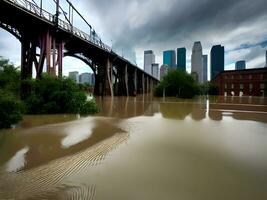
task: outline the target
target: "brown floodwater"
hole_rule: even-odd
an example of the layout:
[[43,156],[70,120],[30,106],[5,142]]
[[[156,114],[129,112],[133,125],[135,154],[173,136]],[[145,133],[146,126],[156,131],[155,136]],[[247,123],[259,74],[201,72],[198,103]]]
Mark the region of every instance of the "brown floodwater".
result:
[[155,200],[216,200],[267,200],[267,98],[231,97],[203,97],[190,100],[171,98],[154,98],[149,95],[134,97],[96,98],[97,102],[102,111],[96,115],[85,117],[77,115],[59,115],[25,116],[22,122],[12,129],[0,131],[0,199],[83,199],[146,200],[150,199]]

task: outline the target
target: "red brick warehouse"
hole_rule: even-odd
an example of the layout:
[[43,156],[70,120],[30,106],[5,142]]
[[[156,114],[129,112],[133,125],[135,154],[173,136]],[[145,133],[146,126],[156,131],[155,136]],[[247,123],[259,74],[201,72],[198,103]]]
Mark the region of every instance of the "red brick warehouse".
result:
[[230,96],[267,96],[267,68],[256,68],[256,69],[234,70],[226,71],[222,72],[212,80],[212,84],[213,82],[219,89],[219,95]]

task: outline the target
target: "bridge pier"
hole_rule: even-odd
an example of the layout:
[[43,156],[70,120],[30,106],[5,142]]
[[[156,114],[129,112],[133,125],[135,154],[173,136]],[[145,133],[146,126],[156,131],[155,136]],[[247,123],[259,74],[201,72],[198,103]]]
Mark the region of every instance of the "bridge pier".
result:
[[129,96],[129,79],[128,70],[128,66],[126,63],[124,74],[124,80],[126,91],[126,96]]
[[[34,64],[36,71],[36,79],[40,78],[43,71],[44,63],[46,60],[46,70],[48,74],[52,75],[56,75],[56,67],[58,67],[58,76],[60,77],[62,76],[63,54],[64,44],[62,41],[58,41],[48,30],[46,33],[40,36],[33,37],[24,35],[21,39],[21,79],[24,80],[28,78],[32,78],[32,68]],[[37,47],[39,47],[40,51],[38,54]]]
[[95,75],[95,83],[94,94],[98,96],[112,96],[113,98],[114,94],[112,80],[113,73],[112,68],[112,64],[109,58],[107,58],[106,62],[105,67],[102,67],[98,66],[97,68],[97,72]]

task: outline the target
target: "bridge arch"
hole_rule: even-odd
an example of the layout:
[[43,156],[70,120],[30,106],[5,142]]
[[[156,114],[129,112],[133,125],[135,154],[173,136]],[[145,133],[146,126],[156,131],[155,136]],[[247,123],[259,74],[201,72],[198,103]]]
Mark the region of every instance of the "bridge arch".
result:
[[20,32],[18,32],[20,31],[10,25],[4,23],[0,21],[0,28],[6,31],[12,35],[17,39],[20,41],[21,41],[22,37]]
[[64,57],[70,57],[78,59],[84,63],[88,66],[90,67],[94,74],[95,76],[97,72],[97,67],[95,63],[90,59],[86,57],[82,54],[78,53],[65,52],[64,55]]

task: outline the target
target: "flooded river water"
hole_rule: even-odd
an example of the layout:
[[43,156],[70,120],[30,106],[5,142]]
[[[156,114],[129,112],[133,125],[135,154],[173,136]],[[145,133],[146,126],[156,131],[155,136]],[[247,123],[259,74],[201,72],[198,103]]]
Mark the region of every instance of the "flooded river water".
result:
[[200,98],[192,100],[184,100],[172,98],[156,99],[148,95],[136,97],[97,98],[97,102],[101,109],[100,113],[94,116],[84,117],[77,115],[59,115],[25,116],[23,121],[14,129],[0,131],[0,199],[57,199],[144,200],[178,200],[267,200],[267,99],[261,98],[240,98],[222,97]]

